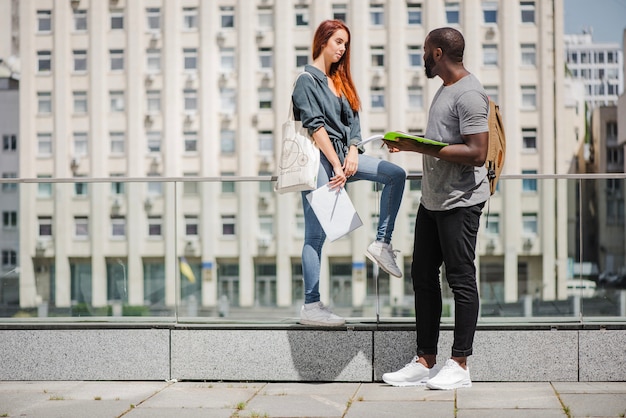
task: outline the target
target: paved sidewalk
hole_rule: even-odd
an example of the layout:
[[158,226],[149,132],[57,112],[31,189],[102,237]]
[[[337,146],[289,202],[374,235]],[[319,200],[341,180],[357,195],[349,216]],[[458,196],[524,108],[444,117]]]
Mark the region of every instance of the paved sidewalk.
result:
[[426,417],[485,418],[620,417],[626,417],[626,382],[580,383],[561,382],[519,383],[475,382],[473,387],[454,391],[433,391],[423,387],[397,388],[381,383],[307,383],[217,382],[99,382],[88,381],[68,382],[6,382],[0,382],[0,417],[72,418],[77,417],[126,417],[130,418],[189,417],[233,418],[242,417],[324,417],[343,418]]

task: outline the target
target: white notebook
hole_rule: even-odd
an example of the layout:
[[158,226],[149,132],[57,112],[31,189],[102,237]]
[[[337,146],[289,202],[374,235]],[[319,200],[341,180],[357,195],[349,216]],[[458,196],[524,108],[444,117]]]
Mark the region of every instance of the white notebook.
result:
[[307,194],[306,196],[329,240],[334,241],[347,234],[359,227],[363,224],[348,195],[345,188],[331,190],[328,185],[325,185]]

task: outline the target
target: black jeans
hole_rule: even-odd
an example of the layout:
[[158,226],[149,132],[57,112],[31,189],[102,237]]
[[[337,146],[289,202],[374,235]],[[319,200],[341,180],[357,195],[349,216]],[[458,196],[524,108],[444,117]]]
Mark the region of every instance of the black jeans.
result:
[[413,260],[411,270],[415,295],[415,302],[417,337],[417,352],[419,356],[437,353],[442,306],[441,288],[439,278],[440,266],[445,263],[445,275],[454,296],[455,310],[454,342],[452,348],[452,357],[463,357],[471,355],[479,308],[479,298],[476,281],[475,250],[480,218],[484,202],[475,206],[458,208],[445,211],[430,211],[421,205],[418,210],[415,229]]

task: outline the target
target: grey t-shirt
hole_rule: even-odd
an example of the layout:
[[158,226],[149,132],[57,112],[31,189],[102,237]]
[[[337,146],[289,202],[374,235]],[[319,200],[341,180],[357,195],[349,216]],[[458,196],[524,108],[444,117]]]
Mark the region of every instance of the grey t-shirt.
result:
[[[482,85],[473,74],[469,74],[453,84],[448,86],[442,85],[434,97],[430,108],[425,137],[450,144],[464,143],[461,135],[475,134],[488,131],[488,116],[489,106],[488,97]],[[486,168],[483,166],[477,167],[445,161],[435,157],[423,155],[423,174],[421,203],[430,211],[439,211],[471,206],[484,202],[489,198],[490,194]]]

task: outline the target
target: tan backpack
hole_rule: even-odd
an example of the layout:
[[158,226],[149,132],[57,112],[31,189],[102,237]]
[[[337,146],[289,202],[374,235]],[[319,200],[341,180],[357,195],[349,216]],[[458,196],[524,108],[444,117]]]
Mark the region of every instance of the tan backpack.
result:
[[495,193],[498,181],[505,161],[506,143],[503,120],[499,110],[499,106],[489,99],[489,114],[488,118],[489,132],[489,140],[487,156],[485,163],[491,194]]

